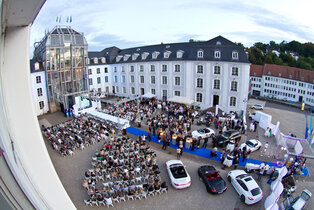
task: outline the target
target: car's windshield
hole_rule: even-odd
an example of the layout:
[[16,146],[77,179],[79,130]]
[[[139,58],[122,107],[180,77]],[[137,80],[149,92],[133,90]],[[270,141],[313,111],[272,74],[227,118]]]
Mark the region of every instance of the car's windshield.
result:
[[202,129],[200,129],[197,131],[201,134],[204,134],[206,132]]
[[205,133],[209,133],[210,131],[210,130],[206,128],[204,129]]
[[187,177],[187,174],[183,166],[181,165],[176,167],[171,167],[170,169],[174,177],[174,178],[178,179],[179,178],[183,178]]
[[261,192],[260,188],[256,188],[252,190],[251,191],[252,195],[255,196],[261,194]]
[[249,147],[253,147],[254,145],[251,141],[247,141],[246,143]]
[[232,133],[223,132],[222,135],[222,137],[227,138],[229,138],[231,134]]

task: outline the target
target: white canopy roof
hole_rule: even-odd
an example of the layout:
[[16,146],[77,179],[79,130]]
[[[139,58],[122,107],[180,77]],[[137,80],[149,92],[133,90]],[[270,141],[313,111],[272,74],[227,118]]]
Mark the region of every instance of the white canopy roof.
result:
[[143,98],[150,98],[157,97],[155,95],[149,92],[141,96]]
[[177,96],[174,96],[174,97],[167,99],[167,101],[181,104],[189,105],[189,106],[193,104],[194,102],[195,101],[189,98]]

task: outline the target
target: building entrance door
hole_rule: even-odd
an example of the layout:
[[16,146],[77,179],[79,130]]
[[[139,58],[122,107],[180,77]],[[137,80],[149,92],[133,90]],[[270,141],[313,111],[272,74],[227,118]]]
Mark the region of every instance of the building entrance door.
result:
[[302,103],[303,101],[303,96],[299,96],[299,102]]
[[219,105],[219,95],[213,95],[213,106]]

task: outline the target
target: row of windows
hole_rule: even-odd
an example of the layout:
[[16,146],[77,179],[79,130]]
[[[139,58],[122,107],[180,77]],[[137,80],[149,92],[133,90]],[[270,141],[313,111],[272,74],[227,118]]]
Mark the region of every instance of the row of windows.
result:
[[[96,71],[97,74],[100,74],[101,71],[100,68],[97,68]],[[92,75],[92,69],[88,69],[88,75]],[[104,73],[108,73],[108,69],[106,66],[104,69]]]
[[[306,87],[306,84],[302,82],[298,82],[290,80],[285,79],[281,79],[272,77],[265,77],[265,80],[276,82],[283,82],[284,84],[295,85],[295,86],[298,85],[300,87]],[[309,84],[308,87],[309,88],[313,88],[314,90],[314,86],[313,86]],[[292,77],[291,74],[290,77]]]
[[[201,74],[205,73],[204,72],[204,66],[202,65],[197,65],[196,69],[196,73]],[[238,67],[232,67],[232,76],[238,76],[239,72],[239,71]],[[216,74],[220,75],[221,73],[221,67],[219,66],[214,66],[214,74]],[[174,67],[174,72],[181,72],[181,65],[177,64]],[[161,67],[161,72],[167,72],[168,70],[168,65],[164,64]],[[156,66],[154,65],[150,65],[150,70],[151,72],[155,72],[156,70]],[[132,64],[129,68],[130,73],[135,72],[135,69],[133,65]],[[139,72],[144,72],[144,65],[140,65],[139,68]],[[88,69],[88,74],[91,75],[92,75],[92,69]],[[123,72],[125,72],[125,69],[123,65],[121,68],[122,73]],[[100,74],[100,68],[97,68],[97,74]],[[108,69],[106,66],[105,71],[105,73],[108,73]],[[114,72],[117,72],[117,67],[114,67]]]
[[261,88],[261,85],[259,84],[251,84],[251,87]]
[[297,97],[293,94],[287,93],[279,91],[274,90],[264,89],[264,92],[267,93],[276,95],[289,97],[293,98]]
[[314,98],[306,98],[306,102],[314,103]]
[[261,82],[261,78],[253,78],[255,77],[251,78],[251,81]]
[[[196,87],[199,88],[203,88],[204,86],[204,82],[203,78],[198,78],[196,81]],[[231,91],[237,91],[238,84],[237,81],[231,81]],[[174,85],[176,86],[180,86],[181,84],[181,77],[174,77]],[[219,79],[215,79],[214,82],[213,89],[220,89],[220,81]],[[167,85],[168,83],[168,77],[166,76],[162,76],[161,83],[163,85]],[[151,76],[150,79],[150,84],[156,84],[156,78],[155,76]],[[139,83],[144,84],[145,82],[145,78],[144,76],[140,76],[139,79]],[[135,78],[132,74],[130,77],[130,83],[135,83]],[[99,84],[101,83],[101,79],[99,76],[97,79],[97,84]],[[114,82],[117,83],[118,81],[118,77],[116,76],[114,76]],[[89,81],[89,85],[93,85],[93,81],[90,77]],[[122,79],[122,83],[125,83],[125,77],[123,74]],[[108,78],[106,75],[105,80],[106,84],[108,82]]]

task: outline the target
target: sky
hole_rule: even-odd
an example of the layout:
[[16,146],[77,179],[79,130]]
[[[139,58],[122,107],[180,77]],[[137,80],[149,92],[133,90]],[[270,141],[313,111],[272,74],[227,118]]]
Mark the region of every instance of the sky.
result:
[[[215,0],[117,0],[113,1],[103,0],[46,0],[31,28],[31,44],[30,49],[32,54],[34,42],[39,41],[44,37],[46,31],[50,31],[57,25],[69,25],[76,31],[84,33],[89,46],[89,51],[99,51],[107,47],[115,46],[121,49],[146,45],[165,43],[187,42],[191,39],[198,40],[209,40],[220,35],[234,42],[240,42],[248,47],[257,42],[268,43],[273,40],[279,43],[284,40],[289,41],[296,40],[302,43],[307,42],[314,42],[314,15],[312,11],[314,4],[313,0]],[[71,23],[66,21],[69,16],[73,17]],[[61,22],[56,22],[57,17],[61,17]]]

